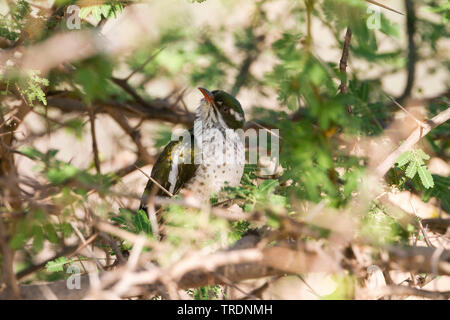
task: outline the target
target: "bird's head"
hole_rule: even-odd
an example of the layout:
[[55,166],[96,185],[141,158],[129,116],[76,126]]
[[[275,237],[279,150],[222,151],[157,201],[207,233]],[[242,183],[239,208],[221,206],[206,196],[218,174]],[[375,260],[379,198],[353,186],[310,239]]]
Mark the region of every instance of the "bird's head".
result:
[[223,127],[227,127],[231,129],[242,129],[245,122],[244,112],[239,101],[230,94],[221,90],[215,90],[211,92],[203,88],[199,88],[205,98],[201,100],[197,116],[203,121],[211,121]]

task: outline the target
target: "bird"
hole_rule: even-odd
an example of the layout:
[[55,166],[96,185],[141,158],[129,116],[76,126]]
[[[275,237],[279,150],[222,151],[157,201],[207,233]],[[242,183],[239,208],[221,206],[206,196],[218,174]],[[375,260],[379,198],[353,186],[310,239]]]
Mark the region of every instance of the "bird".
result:
[[238,186],[243,175],[245,162],[245,151],[243,127],[245,122],[245,114],[239,101],[230,94],[222,90],[209,91],[204,88],[198,88],[203,95],[195,114],[194,125],[181,136],[167,144],[157,159],[152,169],[150,177],[141,198],[140,209],[147,211],[147,203],[149,198],[154,196],[169,197],[180,192],[180,190],[186,190],[202,204],[209,204],[210,196],[226,186]]

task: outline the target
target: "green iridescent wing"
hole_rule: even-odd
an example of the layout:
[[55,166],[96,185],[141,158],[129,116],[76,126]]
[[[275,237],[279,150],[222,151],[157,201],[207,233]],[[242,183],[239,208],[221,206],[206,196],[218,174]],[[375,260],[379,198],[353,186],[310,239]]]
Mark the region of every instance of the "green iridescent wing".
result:
[[[198,165],[194,165],[193,148],[194,143],[193,134],[193,129],[189,130],[191,139],[190,143],[186,143],[181,136],[178,141],[172,141],[167,145],[159,156],[153,168],[150,176],[168,191],[175,195],[194,175]],[[167,193],[149,179],[141,199],[140,209],[145,209],[145,204],[149,195],[155,192],[157,196],[168,196]],[[182,160],[184,159],[190,159],[189,164]]]

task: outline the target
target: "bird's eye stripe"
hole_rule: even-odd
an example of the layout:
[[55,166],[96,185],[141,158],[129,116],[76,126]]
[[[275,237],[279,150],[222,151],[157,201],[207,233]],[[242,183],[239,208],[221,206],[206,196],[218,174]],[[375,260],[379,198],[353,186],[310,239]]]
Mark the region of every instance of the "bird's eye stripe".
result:
[[235,120],[240,121],[244,120],[243,119],[241,115],[239,113],[232,109],[230,109],[230,113],[235,119]]

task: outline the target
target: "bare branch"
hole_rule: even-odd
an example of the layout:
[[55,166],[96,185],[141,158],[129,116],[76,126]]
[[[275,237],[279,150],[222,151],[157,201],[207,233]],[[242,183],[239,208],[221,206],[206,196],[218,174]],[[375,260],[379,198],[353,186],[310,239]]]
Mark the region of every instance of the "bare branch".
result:
[[368,2],[374,5],[384,8],[388,10],[399,14],[404,15],[402,12],[398,11],[387,6],[379,2],[372,0],[365,0]]
[[97,142],[95,126],[95,116],[94,111],[92,105],[88,106],[89,111],[89,115],[91,132],[92,146],[94,158],[94,161],[97,174],[101,174],[100,164],[98,147]]
[[3,270],[3,274],[4,280],[8,287],[11,291],[11,296],[16,299],[21,298],[20,291],[13,269],[14,252],[9,246],[7,240],[7,235],[6,228],[3,222],[2,218],[0,218],[0,246],[2,251],[3,263],[2,261]]
[[[121,112],[128,116],[142,118],[155,121],[164,121],[177,124],[183,124],[190,127],[193,123],[194,119],[194,114],[183,111],[176,111],[167,109],[173,104],[169,101],[156,99],[143,105],[133,102],[123,103],[115,101],[105,101],[95,102],[94,105],[98,106],[95,111],[97,113],[104,113],[108,111],[107,108],[111,108]],[[66,112],[88,112],[87,106],[82,102],[76,99],[58,96],[50,96],[47,99],[49,107],[54,107]]]
[[450,291],[445,292],[431,291],[424,290],[406,286],[396,285],[392,285],[368,290],[368,289],[361,291],[362,297],[369,298],[376,298],[386,296],[392,296],[403,297],[414,296],[428,299],[441,300],[446,300],[450,298]]
[[422,222],[423,225],[431,230],[431,231],[443,234],[446,234],[447,231],[450,226],[450,219],[436,218],[434,219],[423,219]]
[[410,96],[414,84],[416,67],[416,63],[417,57],[415,39],[414,41],[416,18],[413,0],[405,0],[406,14],[406,19],[408,43],[407,79],[406,85],[404,91],[399,99],[400,103]]
[[389,258],[389,264],[393,268],[399,268],[405,271],[413,271],[417,273],[432,273],[435,271],[439,274],[444,275],[450,275],[450,251],[446,250],[442,251],[437,262],[437,270],[433,270],[434,269],[433,262],[433,256],[438,249],[427,247],[393,247],[389,249],[390,260]]
[[[346,82],[347,80],[346,72],[347,64],[349,53],[350,43],[352,35],[352,30],[348,27],[346,31],[343,49],[342,56],[340,60],[339,67],[340,71],[344,78],[343,78],[339,87],[339,91],[343,94],[347,93],[348,89]],[[347,109],[348,113],[353,113],[351,105],[347,105]]]
[[375,170],[375,174],[380,177],[384,176],[388,171],[395,163],[400,155],[405,152],[412,149],[415,144],[422,138],[426,135],[434,128],[445,122],[450,119],[450,108],[446,109],[428,121],[425,128],[418,126],[400,146],[394,151],[390,154],[379,164]]

